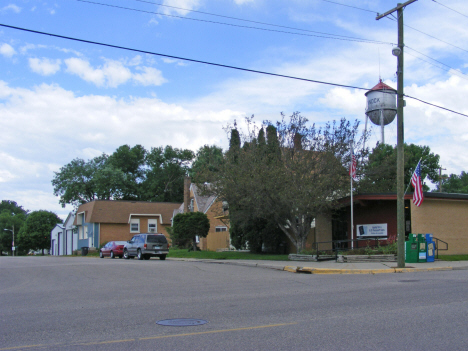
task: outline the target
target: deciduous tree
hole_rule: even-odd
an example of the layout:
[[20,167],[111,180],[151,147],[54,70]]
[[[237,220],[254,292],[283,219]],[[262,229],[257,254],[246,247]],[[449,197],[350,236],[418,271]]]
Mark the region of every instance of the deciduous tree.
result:
[[230,149],[226,154],[224,166],[220,172],[212,178],[212,190],[219,198],[228,201],[231,210],[258,218],[267,218],[275,221],[277,226],[288,236],[299,252],[303,249],[311,228],[312,221],[319,215],[327,212],[334,208],[338,199],[349,194],[349,178],[347,169],[350,158],[350,145],[354,140],[355,152],[359,158],[362,152],[359,148],[364,138],[358,136],[358,121],[353,124],[345,120],[329,123],[321,128],[309,124],[307,119],[295,112],[288,120],[283,116],[282,120],[276,124],[276,133],[272,127],[273,123],[266,121],[266,148],[258,146],[256,130],[243,135],[243,140],[250,146],[240,148],[235,128],[231,134]]
[[55,213],[49,211],[41,210],[31,212],[28,216],[25,223],[21,228],[19,235],[19,246],[24,251],[31,250],[42,250],[42,254],[44,254],[44,249],[49,249],[51,244],[50,239],[51,230],[58,224],[63,222]]
[[23,209],[23,207],[18,205],[15,201],[7,200],[2,200],[0,204],[0,256],[2,251],[6,251],[11,253],[12,249],[12,245],[13,235],[12,231],[14,230],[15,240],[17,241],[19,232],[25,221],[28,211]]
[[210,226],[210,223],[207,215],[201,212],[189,212],[185,213],[180,213],[175,216],[173,220],[172,235],[173,242],[180,244],[191,241],[193,245],[193,249],[196,250],[196,237],[205,238],[208,234]]

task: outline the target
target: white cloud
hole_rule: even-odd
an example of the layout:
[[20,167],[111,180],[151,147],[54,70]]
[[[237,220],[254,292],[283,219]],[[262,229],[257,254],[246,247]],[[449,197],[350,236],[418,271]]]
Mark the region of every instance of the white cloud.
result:
[[20,48],[21,53],[24,54],[25,54],[30,50],[43,49],[48,47],[45,45],[27,44]]
[[14,4],[10,4],[0,9],[0,12],[3,12],[12,11],[16,13],[20,13],[21,12],[21,8]]
[[102,69],[102,71],[105,77],[107,82],[107,86],[114,88],[126,82],[131,79],[132,75],[131,71],[122,64],[121,62],[112,60],[107,60]]
[[234,2],[238,5],[242,5],[247,3],[251,3],[255,1],[256,0],[234,0]]
[[163,57],[161,58],[164,63],[172,64],[173,63],[177,64],[179,66],[187,66],[187,63],[181,60],[169,58]]
[[84,80],[92,83],[98,86],[103,86],[105,83],[105,77],[104,72],[100,69],[95,69],[91,66],[89,62],[85,60],[77,58],[71,58],[64,61],[67,66],[67,72],[77,75]]
[[141,84],[145,86],[153,85],[157,86],[161,85],[167,81],[167,80],[163,78],[161,71],[151,67],[143,67],[138,69],[144,72],[142,73],[138,73],[133,75],[133,79]]
[[142,57],[139,55],[138,55],[134,57],[128,62],[129,67],[130,66],[138,66],[140,65],[142,61]]
[[29,65],[33,72],[46,76],[54,74],[60,70],[61,62],[60,58],[56,60],[51,60],[47,58],[41,58],[43,59],[35,58],[29,58]]
[[174,14],[184,16],[188,14],[191,10],[194,10],[198,8],[200,3],[200,0],[164,0],[163,4],[171,7],[162,6],[161,9],[163,13],[168,14]]
[[6,43],[4,43],[0,45],[0,54],[1,54],[6,57],[10,57],[9,58],[16,54],[16,52],[14,48],[10,45]]
[[[86,81],[94,84],[99,87],[108,87],[115,88],[131,80],[136,82],[145,86],[152,85],[158,86],[166,82],[162,75],[161,71],[151,67],[136,67],[136,70],[142,73],[132,73],[130,69],[122,62],[113,60],[107,60],[103,66],[94,69],[89,62],[83,59],[75,58],[65,59],[65,63],[67,66],[67,72],[77,75]],[[139,64],[141,61],[141,57],[137,56],[130,61],[129,65],[133,66]]]

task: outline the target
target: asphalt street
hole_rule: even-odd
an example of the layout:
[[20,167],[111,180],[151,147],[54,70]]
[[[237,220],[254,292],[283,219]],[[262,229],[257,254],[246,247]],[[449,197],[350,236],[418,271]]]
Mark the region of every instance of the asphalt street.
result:
[[[0,257],[0,350],[311,350],[466,350],[468,346],[467,320],[468,316],[468,270],[460,270],[379,274],[294,274],[286,271],[228,264],[154,259],[146,261],[76,257]],[[157,321],[184,318],[207,321],[202,326],[161,326]]]

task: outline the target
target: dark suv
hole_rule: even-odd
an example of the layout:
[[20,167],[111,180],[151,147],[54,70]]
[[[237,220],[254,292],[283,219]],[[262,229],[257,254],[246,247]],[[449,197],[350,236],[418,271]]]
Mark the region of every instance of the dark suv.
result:
[[123,254],[125,259],[136,257],[140,260],[144,259],[147,260],[153,257],[158,257],[162,260],[165,260],[167,255],[169,251],[169,246],[166,237],[162,234],[137,234],[130,240],[124,245]]

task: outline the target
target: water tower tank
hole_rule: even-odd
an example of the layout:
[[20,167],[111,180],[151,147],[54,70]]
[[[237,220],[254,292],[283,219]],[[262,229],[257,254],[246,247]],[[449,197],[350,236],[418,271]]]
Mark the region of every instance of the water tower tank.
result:
[[384,83],[380,79],[379,83],[370,90],[366,92],[367,102],[366,114],[374,124],[382,126],[390,124],[395,118],[397,111],[396,97],[397,91]]

